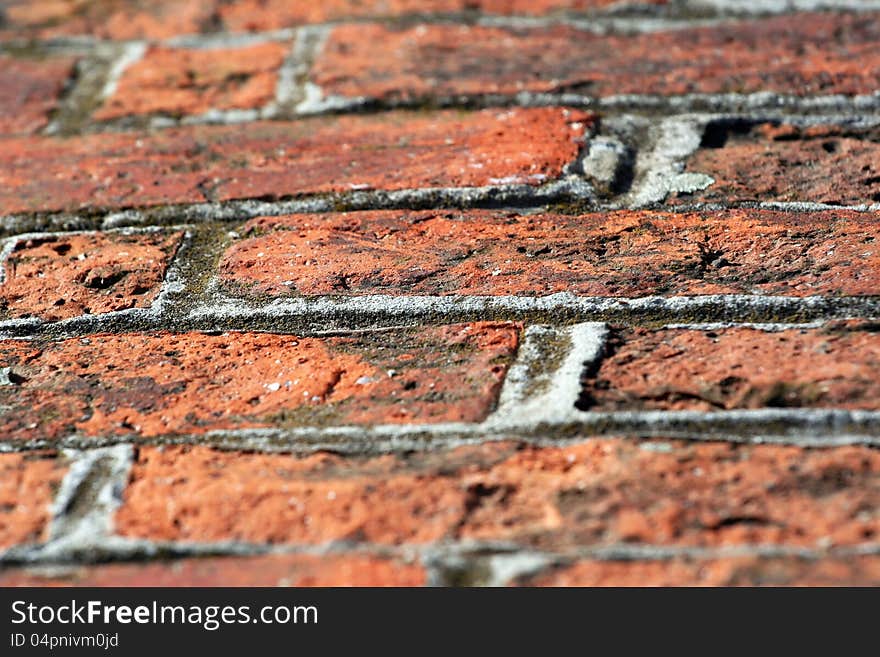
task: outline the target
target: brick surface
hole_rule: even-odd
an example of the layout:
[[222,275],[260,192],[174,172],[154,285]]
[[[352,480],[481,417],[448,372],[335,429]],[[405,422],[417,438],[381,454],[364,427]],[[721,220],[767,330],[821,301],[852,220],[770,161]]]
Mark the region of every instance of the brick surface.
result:
[[851,545],[872,541],[880,528],[880,452],[860,446],[818,450],[773,446],[748,446],[719,443],[654,443],[654,450],[631,440],[597,439],[567,448],[522,448],[502,443],[456,449],[452,452],[354,459],[325,454],[303,457],[218,452],[205,448],[141,449],[115,523],[121,534],[142,538],[207,541],[231,540],[309,544],[343,540],[382,544],[424,543],[454,539],[503,540],[548,550],[625,542],[703,546],[754,544]]
[[854,130],[833,126],[818,126],[802,129],[789,125],[776,126],[765,124],[749,130],[724,129],[710,130],[703,142],[709,142],[688,160],[686,169],[710,175],[716,182],[706,190],[680,199],[718,202],[745,201],[809,201],[833,204],[867,204],[880,202],[880,130]]
[[7,139],[0,157],[0,213],[109,208],[260,197],[270,198],[371,188],[392,189],[458,186],[478,186],[506,183],[537,184],[559,176],[564,166],[576,157],[589,114],[557,108],[486,110],[481,112],[391,113],[375,116],[324,117],[287,123],[252,123],[245,129],[239,126],[196,126],[144,134],[99,134],[65,139],[35,138]]
[[160,39],[182,34],[189,34],[211,29],[215,22],[212,17],[217,0],[152,0],[145,2],[138,0],[4,0],[0,5],[7,21],[0,35],[3,39],[46,38],[80,35],[88,35],[104,39]]
[[[254,31],[271,30],[304,24],[356,18],[370,18],[458,13],[477,10],[489,14],[507,15],[511,14],[544,15],[565,11],[581,11],[610,6],[620,0],[335,0],[320,2],[291,2],[287,0],[246,0],[237,2],[220,4],[217,11],[225,27],[233,31]],[[665,0],[649,0],[639,4],[665,4]]]
[[579,407],[599,411],[655,409],[688,410],[751,409],[769,407],[828,407],[858,409],[880,409],[880,359],[880,338],[876,323],[851,321],[830,324],[820,329],[795,329],[773,332],[734,327],[710,331],[633,329],[619,331],[613,338],[612,354],[604,359],[596,372],[585,379]]
[[843,212],[788,213],[750,210],[719,211],[681,214],[622,211],[575,216],[474,210],[470,211],[382,211],[257,218],[240,229],[241,238],[228,249],[220,263],[220,276],[230,289],[273,296],[390,294],[395,295],[540,295],[561,292],[590,296],[619,296],[727,294],[766,294],[804,296],[814,294],[874,295],[880,286],[880,257],[873,245],[880,235],[875,215]]
[[98,335],[57,341],[0,341],[0,362],[12,371],[13,385],[0,387],[0,402],[10,411],[0,418],[0,434],[6,439],[58,437],[75,430],[87,435],[130,433],[149,436],[227,428],[316,423],[379,423],[479,421],[491,410],[518,340],[518,327],[512,324],[477,323],[415,330],[404,329],[321,339],[259,333]]
[[202,558],[163,562],[97,565],[93,566],[8,569],[0,573],[0,587],[27,586],[144,587],[182,587],[351,586],[425,586],[426,574],[422,566],[388,559],[352,554],[332,554],[317,556],[299,554],[279,555],[251,557]]
[[4,263],[5,279],[0,289],[0,316],[7,318],[37,317],[44,320],[53,321],[88,314],[97,314],[126,309],[149,307],[159,292],[168,265],[180,243],[183,234],[155,232],[134,234],[102,233],[36,237],[18,241]]
[[40,542],[46,539],[52,500],[66,469],[52,453],[0,454],[0,550],[21,544]]
[[564,587],[579,586],[830,586],[877,586],[880,582],[880,556],[816,559],[743,557],[701,561],[676,560],[666,561],[583,561],[518,581],[519,585]]
[[268,43],[240,48],[221,50],[190,50],[178,48],[154,47],[147,52],[144,58],[125,70],[114,94],[94,116],[98,119],[108,119],[131,115],[159,113],[177,116],[197,114],[213,110],[251,109],[263,106],[274,98],[279,69],[289,46],[277,43]]
[[29,60],[0,56],[0,134],[33,133],[43,128],[48,124],[51,113],[57,106],[61,95],[74,72],[75,59],[70,57],[56,57],[39,60]]
[[880,36],[880,12],[855,15],[819,13],[806,14],[631,36],[591,34],[563,26],[523,31],[467,25],[424,25],[403,29],[381,25],[344,25],[336,27],[312,71],[312,80],[330,94],[396,101],[465,94],[574,91],[595,96],[629,94],[747,93],[769,91],[800,96],[815,94],[869,94],[880,85],[880,67],[876,61],[875,45]]

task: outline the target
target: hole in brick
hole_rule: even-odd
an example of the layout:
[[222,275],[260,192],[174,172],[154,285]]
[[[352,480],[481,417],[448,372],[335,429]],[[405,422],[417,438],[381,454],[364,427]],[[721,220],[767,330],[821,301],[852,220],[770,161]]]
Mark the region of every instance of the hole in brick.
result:
[[750,122],[742,120],[735,120],[733,121],[723,121],[711,122],[707,124],[704,130],[700,145],[701,148],[722,148],[726,145],[728,138],[732,135],[741,135],[748,134],[754,125]]
[[128,271],[118,271],[105,275],[92,272],[87,276],[84,282],[85,286],[92,289],[108,289],[112,287],[128,275]]
[[839,147],[838,142],[833,140],[828,140],[830,141],[823,142],[822,145],[823,150],[828,153],[833,153],[837,152]]
[[64,255],[68,253],[72,248],[70,244],[66,243],[60,243],[50,246],[58,255]]

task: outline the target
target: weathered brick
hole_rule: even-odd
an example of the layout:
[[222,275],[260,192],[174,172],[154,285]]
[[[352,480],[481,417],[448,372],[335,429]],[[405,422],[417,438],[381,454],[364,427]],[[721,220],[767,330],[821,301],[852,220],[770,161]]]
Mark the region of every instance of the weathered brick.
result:
[[618,331],[611,339],[611,353],[601,363],[597,372],[584,380],[579,408],[601,411],[660,409],[688,410],[751,409],[770,407],[828,407],[854,409],[880,409],[880,336],[877,323],[851,321],[831,323],[820,329],[793,329],[771,332],[749,328],[733,327],[709,331],[681,329],[657,330],[638,328]]
[[54,57],[37,60],[22,59],[5,56],[0,56],[0,134],[6,135],[18,133],[34,133],[47,125],[51,113],[58,105],[59,99],[74,71],[75,59],[70,57]]
[[429,97],[521,92],[577,92],[595,96],[630,94],[744,93],[767,91],[803,96],[818,94],[868,94],[880,87],[880,69],[876,61],[876,44],[880,36],[880,13],[844,14],[804,14],[637,35],[595,35],[564,26],[525,30],[466,25],[424,25],[402,28],[381,25],[343,25],[334,29],[310,76],[327,94],[397,101],[416,101]]
[[131,115],[159,113],[177,116],[198,114],[211,110],[252,109],[261,107],[274,98],[278,72],[289,46],[278,43],[266,43],[241,48],[227,49],[193,50],[180,48],[152,47],[143,58],[125,71],[114,94],[94,116],[98,119],[108,119]]
[[509,182],[536,184],[559,176],[564,166],[575,158],[590,114],[558,108],[541,108],[465,113],[447,111],[423,113],[396,112],[370,116],[319,117],[287,123],[262,122],[241,126],[192,126],[146,134],[109,133],[67,138],[18,138],[6,140],[0,156],[0,213],[110,208],[251,198],[273,198],[370,188],[389,190],[422,187],[479,186]]
[[166,270],[182,238],[182,233],[149,232],[128,234],[108,233],[49,235],[19,240],[4,263],[5,279],[0,287],[0,316],[7,318],[37,317],[51,322],[85,314],[97,314],[126,309],[149,307],[159,291]]
[[518,327],[512,324],[479,323],[439,327],[364,333],[346,337],[312,338],[260,333],[107,334],[55,341],[0,341],[0,366],[11,368],[12,385],[0,386],[0,402],[8,411],[0,417],[0,434],[4,439],[53,438],[75,431],[88,435],[131,433],[146,436],[246,427],[319,423],[414,423],[482,420],[491,410],[518,340]]
[[[218,13],[227,28],[234,31],[258,31],[278,29],[304,24],[355,18],[375,18],[414,15],[424,15],[458,13],[466,11],[478,11],[488,14],[503,15],[520,14],[540,16],[565,11],[582,11],[615,5],[620,0],[350,0],[334,0],[317,3],[293,2],[286,0],[244,0],[219,6]],[[639,4],[665,4],[667,0],[648,0]]]
[[40,452],[21,454],[0,454],[0,550],[16,545],[39,542],[46,540],[50,514],[50,508],[55,492],[67,468],[52,453]]
[[880,451],[858,446],[814,450],[780,446],[594,439],[568,448],[517,448],[516,444],[496,443],[456,449],[451,452],[356,458],[325,454],[302,457],[221,452],[202,447],[140,450],[115,523],[122,535],[152,539],[200,541],[240,540],[258,542],[311,544],[342,540],[381,544],[423,543],[448,540],[501,540],[550,551],[626,542],[672,545],[709,546],[753,544],[782,544],[793,546],[857,545],[875,540],[880,526]]
[[789,213],[753,210],[674,213],[620,211],[577,216],[473,210],[445,211],[382,211],[265,217],[252,220],[239,232],[244,236],[230,247],[220,261],[220,277],[230,289],[273,296],[390,294],[395,295],[542,295],[564,291],[587,296],[698,295],[702,294],[873,295],[880,286],[880,258],[873,245],[880,237],[876,216],[854,212]]
[[383,558],[354,554],[330,554],[318,556],[302,554],[279,554],[253,557],[202,558],[144,563],[126,563],[84,566],[8,569],[0,573],[0,587],[28,586],[145,587],[188,587],[343,586],[425,586],[427,574],[420,565]]
[[867,204],[880,202],[880,130],[861,130],[830,126],[814,126],[802,129],[794,126],[764,124],[750,129],[740,126],[710,127],[703,140],[703,146],[687,161],[687,170],[709,174],[716,182],[705,190],[678,200],[689,202],[694,200],[716,202],[745,201],[808,201],[835,204]]
[[850,557],[852,558],[829,557],[814,559],[792,557],[782,558],[743,557],[708,560],[694,560],[678,559],[667,561],[580,561],[575,564],[519,580],[517,584],[532,586],[792,586],[880,586],[880,556]]
[[145,2],[137,0],[10,0],[4,0],[3,6],[6,22],[0,34],[3,39],[26,38],[47,38],[78,35],[87,35],[108,39],[162,39],[181,34],[189,34],[212,29],[215,24],[213,12],[218,0],[152,0]]

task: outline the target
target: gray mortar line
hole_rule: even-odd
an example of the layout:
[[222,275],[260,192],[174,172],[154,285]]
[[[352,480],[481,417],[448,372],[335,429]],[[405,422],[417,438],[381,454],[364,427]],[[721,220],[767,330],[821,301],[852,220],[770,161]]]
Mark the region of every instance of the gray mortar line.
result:
[[125,44],[119,56],[112,65],[109,70],[105,84],[99,96],[104,100],[111,98],[114,94],[121,78],[126,69],[137,62],[142,59],[147,50],[147,43],[139,40]]
[[66,451],[64,456],[72,462],[55,499],[48,541],[38,549],[42,558],[52,559],[57,555],[75,553],[85,553],[111,539],[113,534],[113,516],[120,503],[127,484],[134,451],[130,445],[121,445],[84,451]]
[[303,337],[333,331],[342,332],[393,326],[433,325],[491,319],[545,322],[549,315],[557,325],[594,321],[612,321],[617,324],[632,325],[660,322],[664,325],[803,325],[828,319],[880,319],[880,297],[807,297],[736,295],[617,297],[579,297],[565,291],[546,296],[412,296],[370,295],[346,297],[304,297],[280,299],[260,304],[216,293],[216,276],[203,297],[187,298],[185,292],[191,287],[180,269],[188,244],[184,244],[171,264],[156,301],[149,308],[134,308],[101,314],[78,316],[50,323],[34,319],[0,321],[0,338],[51,336],[56,338],[83,336],[100,332],[135,332],[145,330],[194,331],[263,331],[299,334]]
[[485,564],[487,573],[485,584],[497,583],[506,575],[515,577],[531,574],[542,566],[564,565],[581,560],[610,561],[666,561],[680,559],[703,561],[737,557],[775,558],[792,558],[815,560],[880,555],[880,543],[866,543],[844,546],[829,545],[813,547],[766,544],[746,544],[716,547],[698,547],[675,545],[621,543],[589,546],[552,552],[539,550],[512,542],[458,540],[426,545],[395,546],[345,541],[333,541],[320,544],[296,544],[276,545],[230,541],[220,542],[155,541],[106,535],[91,545],[65,545],[49,551],[46,545],[14,547],[0,552],[0,564],[31,568],[45,566],[78,566],[122,561],[137,562],[156,558],[173,559],[216,557],[256,557],[268,555],[306,555],[311,556],[364,555],[410,562],[418,560],[429,572],[429,579],[445,580],[442,570],[469,569]]
[[710,115],[683,115],[664,119],[650,130],[653,143],[647,150],[640,150],[636,158],[633,187],[619,200],[622,206],[641,208],[663,202],[669,194],[676,192],[692,192],[704,189],[716,182],[710,176],[698,173],[684,172],[685,162],[699,148],[705,128],[711,119]]
[[125,208],[87,215],[71,212],[22,213],[0,216],[0,227],[6,235],[28,232],[53,232],[57,230],[92,230],[111,227],[196,223],[242,222],[255,217],[292,214],[381,209],[438,209],[445,208],[464,209],[484,207],[528,207],[566,201],[591,204],[596,202],[595,190],[589,182],[576,175],[564,175],[559,178],[539,185],[523,183],[451,188],[445,187],[392,190],[353,190],[341,193],[307,196],[297,199],[278,201],[264,201],[247,199],[174,205],[161,207]]

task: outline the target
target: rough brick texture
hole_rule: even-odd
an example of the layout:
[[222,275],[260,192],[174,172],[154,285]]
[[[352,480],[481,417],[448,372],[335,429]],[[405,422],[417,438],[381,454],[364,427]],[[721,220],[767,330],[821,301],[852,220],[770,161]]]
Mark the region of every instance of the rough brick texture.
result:
[[25,586],[148,587],[193,587],[340,586],[423,586],[426,582],[426,574],[421,566],[396,560],[351,554],[313,556],[301,554],[251,557],[204,558],[164,562],[123,564],[43,569],[15,569],[0,573],[0,587]]
[[687,162],[687,170],[708,174],[715,180],[714,184],[702,192],[680,199],[690,201],[809,201],[833,204],[853,205],[880,203],[880,130],[862,130],[823,125],[802,129],[789,125],[762,124],[751,129],[721,127],[707,131],[703,146]]
[[312,80],[330,94],[398,101],[441,95],[571,91],[598,96],[630,94],[750,93],[768,91],[794,95],[825,94],[869,94],[880,85],[880,69],[874,59],[876,42],[880,37],[880,14],[844,15],[816,13],[638,35],[597,35],[563,26],[523,31],[464,25],[425,25],[402,29],[380,25],[345,25],[336,28],[312,71]]
[[23,453],[21,454],[0,454],[0,550],[21,544],[40,542],[48,538],[47,531],[50,518],[50,507],[55,492],[66,470],[53,453]]
[[511,324],[476,323],[419,330],[400,330],[322,339],[257,333],[108,334],[57,341],[0,341],[0,360],[11,369],[12,385],[0,387],[0,402],[11,411],[0,418],[0,434],[6,439],[58,437],[74,431],[89,435],[134,433],[145,436],[271,425],[479,421],[491,410],[518,339],[518,328]]
[[535,576],[521,579],[518,583],[530,586],[715,586],[877,586],[880,581],[880,557],[864,557],[817,559],[743,557],[703,561],[678,559],[670,561],[584,561]]
[[251,123],[246,130],[238,126],[197,126],[144,134],[103,134],[66,138],[24,138],[7,140],[0,156],[0,213],[129,207],[261,197],[272,198],[370,188],[391,189],[488,185],[506,183],[538,184],[560,176],[564,166],[576,158],[588,114],[556,108],[491,110],[468,114],[448,112],[370,116],[323,117],[289,123]]
[[[490,14],[520,14],[543,15],[563,11],[582,11],[614,5],[620,0],[338,0],[319,2],[308,2],[284,0],[154,0],[147,3],[136,0],[40,0],[4,0],[0,5],[5,9],[8,27],[0,33],[5,38],[38,37],[45,38],[80,34],[112,39],[166,38],[177,35],[221,30],[240,31],[264,31],[343,19],[394,17],[412,15],[455,14],[477,10]],[[645,0],[639,4],[665,4],[667,0]]]
[[570,448],[518,448],[503,443],[463,448],[447,453],[353,459],[326,454],[304,457],[240,454],[193,448],[141,449],[116,522],[121,534],[145,538],[208,541],[237,540],[276,543],[321,543],[338,540],[388,544],[425,543],[453,539],[505,540],[548,550],[625,542],[701,546],[748,544],[851,545],[875,538],[880,527],[880,454],[871,448],[851,447],[809,451],[791,447],[734,445],[719,443],[659,443],[660,449],[647,449],[632,440],[596,439]]
[[39,60],[19,59],[0,55],[0,134],[33,133],[45,127],[53,110],[57,108],[60,97],[74,71],[75,59],[68,57],[56,57]]
[[231,289],[275,296],[392,294],[397,295],[542,295],[564,291],[587,296],[621,296],[727,294],[768,294],[802,296],[820,294],[875,294],[880,286],[880,258],[873,244],[880,236],[875,215],[845,212],[787,213],[755,210],[677,214],[622,211],[578,216],[478,211],[387,211],[258,218],[248,223],[240,232],[243,237],[228,250],[220,262],[221,277]]
[[828,407],[858,409],[880,409],[880,389],[878,385],[880,337],[877,323],[856,321],[829,325],[820,329],[793,329],[774,332],[734,327],[709,331],[632,329],[618,332],[612,344],[613,353],[603,360],[596,373],[586,377],[579,407],[591,410],[637,410],[646,409],[689,410],[750,409],[770,407]]
[[95,115],[97,119],[108,119],[131,115],[160,113],[176,116],[198,114],[212,110],[226,110],[259,108],[274,98],[279,70],[288,47],[277,42],[233,49],[190,50],[179,48],[153,47],[142,59],[125,70],[113,95]]
[[157,296],[167,268],[182,238],[182,233],[151,232],[130,234],[108,233],[44,236],[19,240],[3,264],[6,279],[0,287],[0,312],[7,318],[35,317],[52,321],[88,314],[97,314],[127,309],[148,307]]

